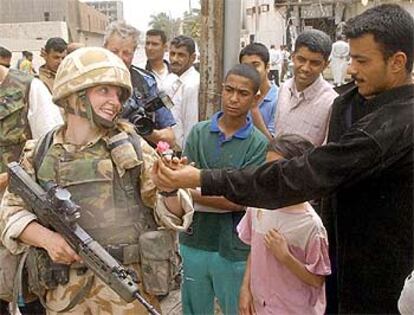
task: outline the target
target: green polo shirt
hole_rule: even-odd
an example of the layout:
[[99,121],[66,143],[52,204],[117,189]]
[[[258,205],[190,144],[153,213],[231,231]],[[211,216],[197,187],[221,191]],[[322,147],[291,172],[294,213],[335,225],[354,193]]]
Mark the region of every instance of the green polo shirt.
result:
[[[249,166],[258,166],[264,163],[266,155],[268,142],[266,138],[253,124],[248,116],[246,120],[246,124],[231,137],[226,139],[224,134],[220,130],[218,126],[218,120],[224,113],[218,112],[209,120],[198,123],[192,129],[187,139],[184,154],[191,161],[200,169],[226,168],[243,168]],[[220,255],[230,260],[235,261],[246,260],[249,252],[249,247],[239,240],[237,233],[236,228],[245,212],[211,213],[213,212],[195,212],[192,225],[186,232],[180,233],[180,243],[195,248],[208,251],[218,251]]]

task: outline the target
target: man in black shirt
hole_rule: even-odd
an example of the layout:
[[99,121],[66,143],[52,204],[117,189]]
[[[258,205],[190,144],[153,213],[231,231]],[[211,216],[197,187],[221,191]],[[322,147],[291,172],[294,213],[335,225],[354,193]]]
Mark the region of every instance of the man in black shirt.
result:
[[[346,34],[349,39],[352,60],[349,70],[355,81],[357,87],[336,99],[328,144],[310,151],[298,158],[265,164],[261,167],[241,170],[199,170],[187,166],[172,170],[159,163],[154,171],[155,181],[163,187],[189,187],[200,186],[204,195],[222,195],[232,201],[240,204],[270,208],[281,207],[324,196],[331,196],[330,205],[333,223],[336,227],[338,280],[339,313],[397,313],[397,301],[406,275],[411,271],[414,264],[413,163],[413,122],[414,88],[410,74],[413,66],[414,40],[414,21],[410,14],[396,4],[386,4],[375,7],[348,21]],[[350,108],[349,101],[355,105]]]

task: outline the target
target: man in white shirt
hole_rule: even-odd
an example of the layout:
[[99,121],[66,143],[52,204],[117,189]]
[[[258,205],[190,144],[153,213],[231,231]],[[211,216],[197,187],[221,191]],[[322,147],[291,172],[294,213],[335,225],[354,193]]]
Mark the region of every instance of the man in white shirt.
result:
[[[176,37],[171,41],[170,46],[169,55],[171,71],[179,77],[180,85],[175,97],[172,99],[175,105],[172,110],[176,123],[174,127],[175,136],[177,145],[184,149],[186,139],[191,129],[199,120],[199,106],[198,99],[200,80],[200,75],[194,67],[193,64],[196,58],[195,47],[195,41],[190,37],[181,35]],[[175,102],[175,98],[180,98],[179,102]]]
[[167,77],[171,73],[170,68],[168,61],[164,59],[164,55],[167,50],[167,38],[165,32],[161,30],[155,29],[151,29],[146,32],[145,47],[145,53],[147,58],[147,62],[145,68],[148,72],[149,71],[154,74],[159,89],[163,91],[163,82]]
[[271,44],[269,51],[270,58],[269,73],[269,80],[273,80],[276,85],[279,86],[279,73],[281,72],[282,58],[280,50],[276,50],[275,45]]
[[164,54],[167,49],[167,38],[164,31],[155,29],[147,30],[145,44],[145,52],[147,59],[145,69],[153,74],[157,82],[158,89],[165,92],[172,100],[175,106],[180,106],[181,98],[179,94],[179,90],[181,83],[178,76],[171,72],[170,65],[168,61],[164,59]]
[[339,86],[345,83],[345,77],[347,69],[349,58],[349,54],[350,50],[349,45],[345,40],[345,38],[343,35],[339,35],[336,42],[332,44],[332,51],[330,57],[330,63],[335,86]]
[[317,30],[310,30],[304,32],[299,35],[295,43],[295,50],[292,55],[294,77],[289,79],[282,85],[279,91],[278,103],[276,109],[275,129],[276,135],[287,133],[299,134],[310,141],[316,146],[322,145],[326,137],[332,102],[338,96],[329,83],[324,80],[321,74],[328,64],[328,59],[331,52],[331,41],[328,35],[321,31]]

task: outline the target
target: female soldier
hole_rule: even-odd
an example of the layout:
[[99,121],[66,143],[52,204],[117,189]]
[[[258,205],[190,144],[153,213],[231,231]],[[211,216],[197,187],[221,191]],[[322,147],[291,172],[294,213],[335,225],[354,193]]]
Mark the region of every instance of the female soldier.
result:
[[[42,146],[29,141],[26,145],[21,160],[22,167],[42,185],[52,181],[69,190],[74,201],[81,206],[81,216],[78,222],[88,233],[122,263],[135,270],[146,290],[158,294],[153,284],[166,279],[154,279],[154,275],[141,271],[140,265],[145,254],[139,251],[141,238],[146,232],[158,230],[153,211],[157,198],[158,218],[168,226],[175,228],[185,221],[184,230],[191,219],[191,213],[185,214],[181,209],[182,204],[187,209],[192,209],[186,191],[172,192],[156,197],[156,188],[151,180],[151,168],[158,155],[146,142],[135,133],[131,125],[118,120],[117,116],[121,109],[121,105],[131,94],[129,71],[120,59],[104,48],[81,48],[66,57],[58,69],[53,92],[53,101],[63,108],[65,113],[65,125],[38,142],[44,144],[49,136],[50,142],[42,152]],[[84,268],[78,269],[80,258],[68,244],[61,235],[40,224],[35,216],[18,196],[6,191],[0,215],[0,227],[1,241],[14,254],[19,254],[31,246],[44,249],[55,263],[70,265],[69,282],[46,291],[46,306],[60,310],[73,301],[80,288],[92,280],[92,287],[67,314],[146,314],[144,307],[137,302],[127,304],[99,279]],[[146,294],[146,298],[159,309],[159,303],[154,295]],[[165,272],[155,270],[156,276],[166,276]],[[167,209],[171,210],[167,215],[161,214]],[[167,246],[174,246],[172,241]]]

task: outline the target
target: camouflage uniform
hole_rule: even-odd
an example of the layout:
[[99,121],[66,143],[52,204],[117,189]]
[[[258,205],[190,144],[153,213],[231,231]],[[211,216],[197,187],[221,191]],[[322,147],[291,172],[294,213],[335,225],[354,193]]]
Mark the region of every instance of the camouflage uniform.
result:
[[[142,153],[142,159],[138,159],[133,166],[141,165],[141,172],[132,186],[140,188],[138,205],[133,197],[121,182],[128,181],[127,173],[114,159],[107,145],[111,136],[125,130],[118,126],[107,130],[84,146],[72,145],[64,141],[64,126],[54,134],[53,140],[36,174],[39,182],[43,183],[52,180],[70,191],[74,201],[82,207],[79,223],[88,233],[111,253],[111,247],[119,245],[126,245],[122,250],[122,257],[116,257],[123,263],[137,272],[139,281],[141,277],[140,262],[134,246],[143,232],[157,229],[158,223],[162,223],[168,227],[180,226],[180,222],[185,222],[185,226],[178,227],[185,230],[191,221],[192,211],[191,201],[187,193],[180,191],[182,206],[188,210],[183,221],[171,214],[164,216],[166,209],[161,197],[156,197],[156,188],[151,179],[151,171],[153,163],[158,157],[156,153],[143,139],[139,137]],[[106,83],[123,87],[122,82],[129,82],[128,71],[120,60],[109,52],[100,48],[83,48],[72,53],[70,59],[63,62],[62,77],[73,80],[62,80],[62,85],[55,84],[54,96],[59,95],[69,96],[79,89]],[[128,304],[95,276],[92,287],[83,300],[67,314],[147,314],[145,308],[137,302]],[[0,212],[0,234],[5,246],[14,254],[20,253],[28,247],[17,239],[28,223],[36,219],[35,215],[27,209],[19,197],[6,191]],[[91,275],[90,271],[78,276],[76,267],[72,266],[69,283],[47,292],[46,299],[48,306],[59,308],[66,306]],[[85,80],[79,81],[74,74],[80,64],[108,63],[107,58],[117,58],[110,61],[113,65],[100,73],[98,69],[93,69],[95,77],[89,77]],[[36,141],[27,141],[20,164],[30,174],[34,175],[33,160]],[[159,304],[156,297],[145,295],[159,310]],[[155,207],[156,199],[161,215],[154,214],[151,208]],[[100,52],[93,55],[84,52],[88,50]]]
[[29,124],[27,118],[28,108],[27,103],[31,82],[33,77],[23,72],[12,69],[10,69],[4,81],[0,86],[0,168],[0,173],[6,172],[6,167],[7,163],[17,160],[27,139],[31,139],[31,133]]
[[[93,315],[97,314],[106,315],[147,315],[148,311],[137,301],[132,303],[127,304],[98,278],[94,276],[92,288],[83,300],[73,309],[64,314],[84,314]],[[68,302],[77,291],[85,285],[87,278],[93,276],[89,270],[85,275],[78,276],[76,270],[72,270],[70,275],[71,283],[65,286],[60,286],[56,289],[48,292],[47,299],[49,306],[61,309],[66,306]],[[160,306],[157,298],[144,293],[144,296],[148,302],[155,306],[160,313]],[[139,271],[139,265],[130,265],[135,271]],[[48,311],[49,315],[62,314]],[[140,286],[141,292],[144,292],[141,285]]]

